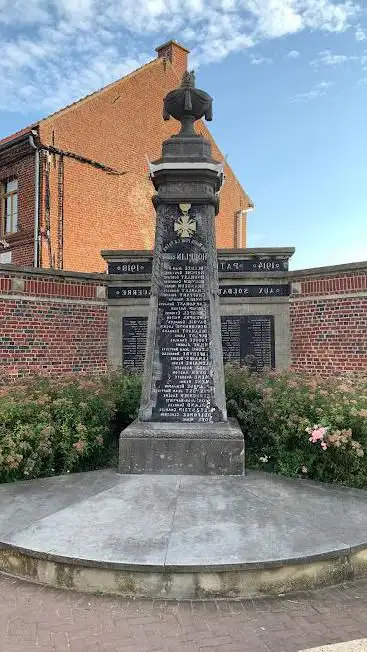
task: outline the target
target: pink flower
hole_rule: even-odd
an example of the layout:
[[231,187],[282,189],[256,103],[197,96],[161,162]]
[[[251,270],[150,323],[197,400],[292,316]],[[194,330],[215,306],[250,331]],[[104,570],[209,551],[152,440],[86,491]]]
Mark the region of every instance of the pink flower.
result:
[[312,431],[311,436],[309,439],[312,443],[316,443],[318,441],[323,439],[327,432],[328,428],[320,426],[318,427],[317,427]]
[[83,440],[79,440],[73,444],[73,448],[74,448],[78,451],[82,452],[85,448],[85,443]]
[[[325,450],[327,449],[327,443],[323,440],[329,429],[330,428],[319,425],[314,425],[313,430],[311,430],[311,436],[309,437],[309,441],[313,443],[317,443],[319,441],[322,449]],[[306,432],[310,433],[310,431],[309,427],[306,431]]]
[[101,436],[97,436],[96,441],[99,445],[102,445],[103,443],[103,437]]

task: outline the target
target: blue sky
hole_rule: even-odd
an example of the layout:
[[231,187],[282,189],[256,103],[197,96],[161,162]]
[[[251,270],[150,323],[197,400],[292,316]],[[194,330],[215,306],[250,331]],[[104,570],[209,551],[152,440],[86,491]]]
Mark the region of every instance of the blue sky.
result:
[[0,137],[5,136],[129,72],[155,56],[154,48],[172,37],[191,49],[191,66],[197,70],[197,84],[214,97],[214,120],[209,127],[239,179],[255,203],[256,210],[248,215],[248,246],[296,246],[292,269],[367,260],[367,0],[236,0],[0,0],[0,35],[2,46],[2,78],[0,86]]

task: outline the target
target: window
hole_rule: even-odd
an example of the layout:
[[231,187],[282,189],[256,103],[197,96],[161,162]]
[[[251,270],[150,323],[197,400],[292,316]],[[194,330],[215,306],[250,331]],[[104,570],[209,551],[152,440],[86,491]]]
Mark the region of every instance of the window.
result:
[[13,179],[1,184],[1,232],[4,234],[15,233],[18,229],[18,183],[17,179]]
[[12,261],[12,252],[10,251],[7,251],[0,253],[0,263],[2,264],[11,263]]

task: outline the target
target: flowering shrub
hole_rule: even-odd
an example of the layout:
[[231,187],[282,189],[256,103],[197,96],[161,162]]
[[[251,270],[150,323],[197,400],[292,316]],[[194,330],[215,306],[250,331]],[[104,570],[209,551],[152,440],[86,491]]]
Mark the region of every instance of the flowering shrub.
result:
[[253,468],[262,468],[295,477],[306,477],[316,480],[339,483],[357,487],[367,487],[367,376],[357,375],[330,378],[314,377],[288,372],[260,374],[253,374],[244,368],[228,366],[226,370],[226,385],[228,410],[230,415],[237,417],[245,435],[247,465]]
[[0,482],[99,468],[114,463],[116,456],[117,432],[135,417],[140,394],[140,381],[138,377],[117,375],[103,377],[84,377],[80,375],[58,378],[38,378],[16,381],[0,388]]
[[[245,368],[230,366],[226,368],[227,413],[238,418],[246,439],[246,463],[248,467],[268,470],[286,475],[367,488],[367,376],[348,376],[326,379],[287,372],[262,374],[252,373]],[[0,388],[0,482],[99,468],[116,463],[118,433],[136,417],[140,399],[141,381],[138,376],[121,374],[98,377],[86,377],[78,375],[61,378],[38,378],[16,381]]]

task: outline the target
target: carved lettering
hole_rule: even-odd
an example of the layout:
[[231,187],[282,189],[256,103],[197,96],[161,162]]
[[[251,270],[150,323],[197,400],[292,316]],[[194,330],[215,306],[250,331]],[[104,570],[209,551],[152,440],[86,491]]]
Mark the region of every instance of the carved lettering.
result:
[[[275,367],[274,332],[274,316],[256,316],[230,316],[221,318],[222,343],[224,363],[248,364],[258,370]],[[124,368],[138,372],[143,372],[146,341],[147,318],[141,317],[123,317],[123,364]],[[192,352],[187,350],[183,338],[178,338],[181,347],[175,351],[171,346],[163,345],[161,349],[162,355],[166,361],[169,357],[175,361],[175,366],[182,366],[184,361],[183,352],[190,363],[197,362],[199,379],[199,368],[206,364],[208,359],[208,352],[204,350]],[[170,397],[165,407],[161,413],[162,417],[170,418],[177,412],[172,404],[176,399],[182,404],[182,396],[180,388],[174,383],[166,382],[166,395]],[[204,412],[197,409],[192,412],[193,417],[205,418]],[[192,335],[196,330],[196,324],[187,325],[188,330]],[[187,369],[181,368],[181,378],[189,378]],[[196,333],[196,342],[205,342],[205,338]],[[174,316],[171,320],[171,329],[177,323]],[[192,384],[193,391],[197,391],[198,385]],[[253,355],[255,360],[251,359]]]
[[[261,272],[271,271],[272,272],[284,272],[288,270],[288,259],[282,258],[271,257],[267,259],[263,259],[251,257],[252,258],[235,259],[218,259],[218,271],[221,273]],[[151,274],[152,270],[152,260],[142,261],[134,260],[136,261],[128,261],[108,262],[108,270],[109,274],[125,274],[130,275]],[[163,253],[171,247],[178,243],[176,238],[164,244]],[[195,241],[196,246],[202,247],[202,243]]]
[[221,319],[223,354],[224,363],[234,363],[242,365],[245,364],[257,371],[276,367],[275,366],[274,323],[274,316],[266,316],[256,315],[254,316],[238,316],[222,317]]

